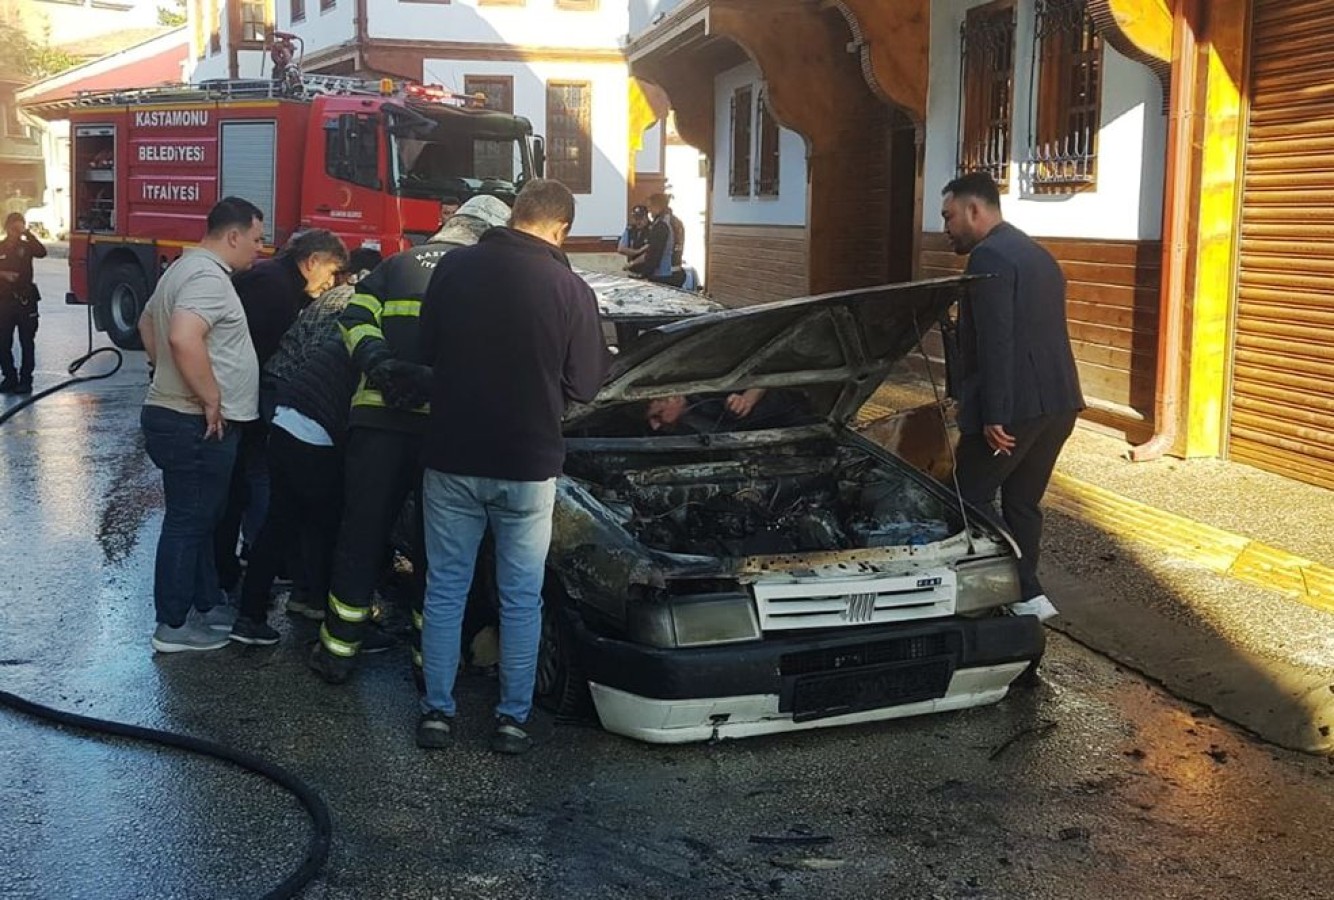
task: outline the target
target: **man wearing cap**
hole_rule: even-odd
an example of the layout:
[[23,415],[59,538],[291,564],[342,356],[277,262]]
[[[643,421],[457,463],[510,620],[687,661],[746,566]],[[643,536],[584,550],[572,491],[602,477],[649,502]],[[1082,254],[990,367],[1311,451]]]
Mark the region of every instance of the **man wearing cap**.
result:
[[[344,461],[345,481],[344,507],[320,641],[310,657],[310,667],[328,683],[343,683],[350,675],[371,621],[372,597],[394,524],[409,494],[420,488],[422,438],[428,418],[432,371],[420,342],[420,307],[435,267],[442,257],[457,247],[474,245],[489,228],[507,224],[510,208],[498,198],[481,194],[465,202],[428,242],[388,258],[357,284],[356,293],[339,318],[339,329],[360,379],[348,418],[348,434]],[[417,503],[414,608],[414,644],[420,648],[420,608],[425,569],[421,556],[420,507]],[[420,666],[420,652],[414,652],[414,665]]]
[[628,265],[637,261],[647,249],[649,224],[648,208],[642,204],[634,206],[631,210],[627,225],[618,243],[617,253],[625,257]]

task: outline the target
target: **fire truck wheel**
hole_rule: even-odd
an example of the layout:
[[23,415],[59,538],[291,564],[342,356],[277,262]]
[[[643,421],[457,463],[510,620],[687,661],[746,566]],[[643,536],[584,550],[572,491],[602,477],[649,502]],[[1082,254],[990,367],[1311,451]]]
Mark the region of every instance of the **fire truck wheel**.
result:
[[98,315],[112,343],[121,349],[136,350],[142,349],[142,344],[138,331],[138,319],[148,299],[148,288],[143,272],[138,264],[130,261],[123,261],[105,268],[97,294]]

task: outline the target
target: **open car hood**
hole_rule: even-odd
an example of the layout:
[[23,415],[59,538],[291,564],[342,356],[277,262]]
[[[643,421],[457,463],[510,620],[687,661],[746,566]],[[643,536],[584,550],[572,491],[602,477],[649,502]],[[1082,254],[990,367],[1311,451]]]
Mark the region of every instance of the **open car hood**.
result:
[[615,359],[604,387],[591,403],[570,408],[565,419],[568,427],[592,424],[596,433],[595,417],[613,408],[674,395],[722,394],[754,388],[800,388],[806,392],[810,417],[845,425],[875,392],[892,366],[912,350],[976,277],[960,276],[852,290],[734,309],[686,318],[645,331],[626,352]]

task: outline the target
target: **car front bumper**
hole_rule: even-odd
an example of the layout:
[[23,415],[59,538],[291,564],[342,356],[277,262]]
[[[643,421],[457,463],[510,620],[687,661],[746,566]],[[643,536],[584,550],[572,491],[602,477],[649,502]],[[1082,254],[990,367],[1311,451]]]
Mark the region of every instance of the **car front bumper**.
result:
[[806,635],[785,635],[751,643],[702,648],[660,649],[600,636],[575,623],[577,649],[602,726],[615,733],[652,743],[676,743],[751,736],[897,718],[982,705],[1003,699],[1011,682],[1044,652],[1045,637],[1041,624],[1032,616],[1000,616],[983,619],[951,618],[878,627],[863,627]]

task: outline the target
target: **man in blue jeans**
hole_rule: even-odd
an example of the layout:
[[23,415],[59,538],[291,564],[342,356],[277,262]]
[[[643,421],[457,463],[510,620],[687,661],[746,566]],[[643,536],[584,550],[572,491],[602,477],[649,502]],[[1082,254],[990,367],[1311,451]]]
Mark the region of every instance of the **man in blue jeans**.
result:
[[188,249],[163,274],[139,321],[139,331],[154,372],[141,417],[147,452],[163,475],[165,514],[156,554],[154,596],[158,623],[151,642],[157,652],[206,651],[226,646],[235,615],[219,602],[220,592],[213,551],[213,532],[223,512],[240,436],[239,424],[258,419],[259,369],[244,310],[229,276],[252,265],[263,244],[263,213],[242,198],[228,197],[216,204],[208,215],[206,235],[197,248]]
[[424,357],[434,364],[430,414],[424,445],[423,507],[428,563],[423,635],[425,694],[415,740],[424,749],[448,745],[455,711],[453,688],[459,662],[462,620],[479,546],[489,525],[494,538],[500,609],[500,699],[491,747],[498,753],[520,754],[532,746],[525,726],[531,711],[541,625],[542,592],[557,477],[565,462],[561,421],[567,401],[591,401],[605,377],[608,359],[601,333],[595,294],[572,270],[560,247],[569,232],[575,212],[573,194],[558,181],[536,179],[526,184],[516,199],[509,226],[490,229],[475,246],[455,250],[438,263],[422,304],[420,332]]

